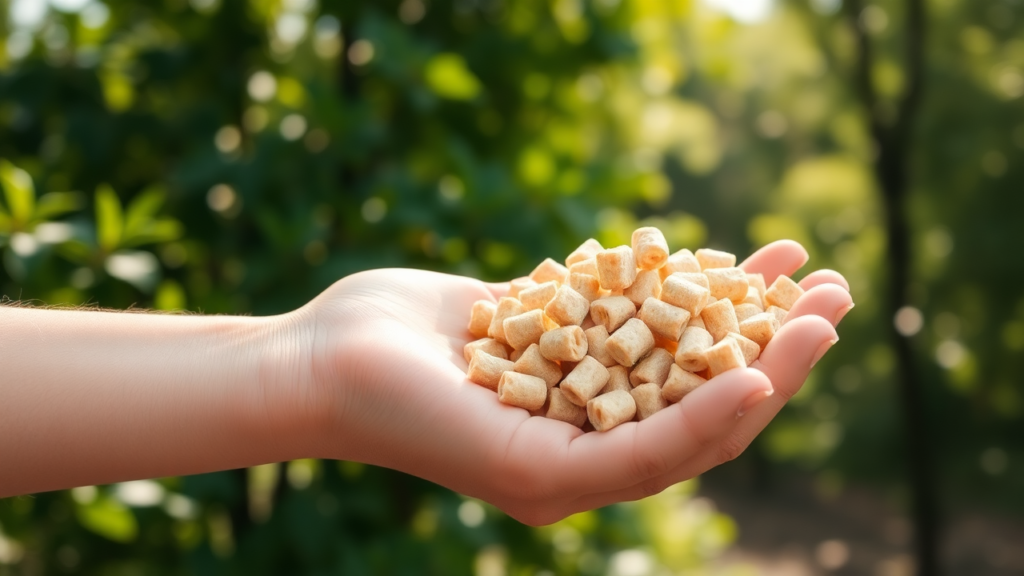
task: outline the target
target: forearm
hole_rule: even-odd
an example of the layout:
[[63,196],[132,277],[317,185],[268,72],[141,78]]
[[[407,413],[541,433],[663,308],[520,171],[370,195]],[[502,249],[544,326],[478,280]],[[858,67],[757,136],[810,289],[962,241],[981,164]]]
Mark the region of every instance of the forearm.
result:
[[0,306],[0,497],[91,484],[228,469],[299,457],[302,449],[293,416],[297,411],[281,402],[277,384],[300,364],[296,358],[299,345],[286,317],[266,318],[169,315],[23,309]]

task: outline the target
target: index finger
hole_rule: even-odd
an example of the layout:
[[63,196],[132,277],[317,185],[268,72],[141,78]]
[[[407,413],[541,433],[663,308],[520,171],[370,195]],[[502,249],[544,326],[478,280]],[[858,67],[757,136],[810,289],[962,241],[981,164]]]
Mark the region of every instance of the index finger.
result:
[[759,273],[763,275],[766,285],[770,286],[779,275],[791,276],[806,263],[809,257],[807,252],[799,243],[792,240],[780,240],[768,244],[758,250],[738,266],[748,273]]

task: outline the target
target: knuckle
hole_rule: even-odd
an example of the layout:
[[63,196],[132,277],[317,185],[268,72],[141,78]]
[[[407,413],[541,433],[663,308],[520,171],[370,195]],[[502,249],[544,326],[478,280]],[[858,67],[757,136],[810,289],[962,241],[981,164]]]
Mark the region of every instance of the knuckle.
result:
[[717,460],[721,463],[732,461],[739,457],[745,450],[747,443],[734,435],[730,435],[719,444],[717,450]]
[[651,478],[663,474],[668,471],[669,467],[668,463],[662,455],[656,452],[643,451],[639,451],[634,454],[633,461],[633,465],[636,475],[641,478]]

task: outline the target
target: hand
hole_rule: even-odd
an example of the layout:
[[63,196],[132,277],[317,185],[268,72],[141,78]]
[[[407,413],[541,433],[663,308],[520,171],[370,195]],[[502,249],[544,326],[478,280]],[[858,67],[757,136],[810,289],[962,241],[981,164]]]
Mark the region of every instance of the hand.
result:
[[[496,298],[508,288],[466,278],[413,270],[377,270],[346,277],[294,314],[311,344],[310,373],[289,393],[301,396],[301,414],[316,426],[311,451],[318,457],[354,460],[405,471],[493,504],[522,522],[535,525],[551,523],[576,512],[651,495],[738,456],[802,384],[815,360],[837,339],[833,326],[851,305],[845,280],[833,271],[814,272],[800,283],[808,291],[794,307],[785,325],[752,368],[727,372],[645,421],[625,424],[605,433],[588,433],[562,422],[531,416],[524,410],[500,404],[493,392],[466,381],[462,348],[469,338],[466,326],[473,301]],[[779,274],[792,274],[807,260],[806,252],[795,242],[778,242],[765,247],[741,265],[748,271],[763,273],[768,284]]]

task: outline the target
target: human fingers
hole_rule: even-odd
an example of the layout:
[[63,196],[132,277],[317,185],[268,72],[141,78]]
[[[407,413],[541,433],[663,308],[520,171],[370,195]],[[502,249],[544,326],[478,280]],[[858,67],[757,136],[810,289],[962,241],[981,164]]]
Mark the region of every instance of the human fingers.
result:
[[830,322],[836,327],[842,319],[854,306],[850,294],[839,285],[829,283],[816,286],[805,292],[793,306],[786,317],[786,323],[803,316],[814,315],[819,316]]
[[484,283],[485,287],[490,291],[495,300],[508,295],[510,287],[509,282],[503,282],[499,283]]
[[844,277],[838,272],[828,269],[820,269],[812,272],[806,276],[798,283],[804,290],[808,290],[813,287],[824,284],[835,284],[840,286],[845,290],[849,292],[850,288],[848,283]]
[[806,263],[808,259],[808,255],[805,249],[798,243],[792,240],[780,240],[768,244],[758,250],[738,266],[750,273],[761,273],[764,277],[766,284],[771,285],[780,274],[790,276]]
[[666,473],[697,453],[736,424],[738,413],[765,399],[772,393],[771,382],[759,371],[743,369],[731,371],[714,378],[679,402],[640,422],[624,424],[608,432],[579,435],[570,442],[564,460],[556,470],[564,493],[600,493],[627,487],[652,477]]

